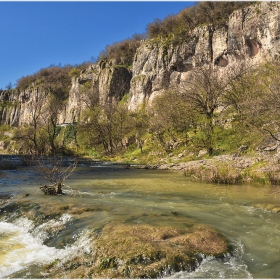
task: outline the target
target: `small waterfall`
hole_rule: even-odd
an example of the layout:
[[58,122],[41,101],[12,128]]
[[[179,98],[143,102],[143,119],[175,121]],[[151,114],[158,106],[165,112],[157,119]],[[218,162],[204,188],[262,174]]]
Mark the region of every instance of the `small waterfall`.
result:
[[18,218],[11,223],[3,221],[0,221],[0,278],[3,278],[23,270],[28,270],[29,267],[35,265],[39,267],[43,265],[46,265],[56,260],[63,263],[72,259],[80,252],[89,253],[91,250],[91,246],[89,238],[87,238],[87,234],[82,232],[79,236],[73,236],[75,242],[70,246],[66,246],[62,249],[57,249],[54,247],[49,247],[43,244],[44,242],[49,236],[51,229],[60,227],[71,219],[71,215],[64,215],[58,220],[51,220],[37,227],[35,227],[33,222],[26,218]]

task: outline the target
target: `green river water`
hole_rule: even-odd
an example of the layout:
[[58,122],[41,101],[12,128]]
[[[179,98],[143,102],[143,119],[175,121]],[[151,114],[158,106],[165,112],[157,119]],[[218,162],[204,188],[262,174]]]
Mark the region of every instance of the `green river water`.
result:
[[[224,235],[234,247],[234,254],[221,260],[217,260],[210,257],[204,259],[199,267],[194,272],[180,272],[167,277],[172,278],[280,278],[280,213],[274,213],[256,207],[257,203],[265,205],[272,203],[279,204],[279,198],[269,195],[256,186],[244,185],[233,186],[208,184],[193,181],[183,176],[183,172],[138,169],[134,167],[127,169],[120,165],[95,164],[91,166],[79,166],[67,180],[65,184],[76,191],[71,195],[69,188],[64,188],[66,195],[62,196],[47,196],[38,190],[38,186],[43,182],[30,167],[22,167],[15,170],[0,171],[0,193],[13,193],[17,195],[29,193],[27,197],[20,197],[23,202],[42,204],[54,209],[59,205],[60,208],[83,207],[98,209],[100,211],[90,211],[83,213],[77,218],[65,213],[59,218],[35,225],[32,219],[20,215],[6,212],[0,207],[0,278],[31,278],[38,277],[38,266],[52,262],[54,258],[71,259],[77,250],[94,250],[89,243],[87,237],[91,231],[100,228],[111,221],[127,222],[135,224],[144,224],[178,226],[184,226],[184,219],[189,218],[197,222],[209,225]],[[64,229],[50,239],[48,227],[64,225]]]

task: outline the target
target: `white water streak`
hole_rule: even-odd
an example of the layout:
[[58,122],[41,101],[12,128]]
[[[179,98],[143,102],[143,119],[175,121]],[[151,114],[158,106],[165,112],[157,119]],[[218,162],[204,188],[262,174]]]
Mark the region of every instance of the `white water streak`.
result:
[[191,272],[187,272],[183,271],[175,273],[168,277],[172,279],[177,278],[191,279],[198,278],[224,278],[222,279],[229,278],[237,278],[241,279],[248,278],[253,278],[252,274],[248,270],[247,266],[242,259],[242,255],[244,254],[243,249],[243,245],[240,241],[235,247],[233,255],[228,255],[222,260],[210,256],[204,257],[201,263],[198,268]]
[[[21,218],[12,223],[0,222],[0,278],[6,277],[14,273],[27,268],[31,265],[45,265],[57,259],[65,262],[74,257],[80,252],[83,251],[87,254],[90,250],[90,243],[88,238],[81,236],[77,239],[73,245],[67,246],[63,249],[57,249],[53,247],[49,247],[43,244],[44,240],[47,236],[40,230],[35,228],[33,222],[25,218]],[[70,217],[62,216],[59,221],[53,223],[64,223],[68,221]],[[52,222],[50,221],[48,226],[52,226]],[[33,234],[37,231],[37,235]]]

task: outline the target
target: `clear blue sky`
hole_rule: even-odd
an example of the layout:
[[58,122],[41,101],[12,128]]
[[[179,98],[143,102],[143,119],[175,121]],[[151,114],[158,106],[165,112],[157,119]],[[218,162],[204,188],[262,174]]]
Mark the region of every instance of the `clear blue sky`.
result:
[[0,88],[4,89],[10,82],[14,85],[19,78],[32,74],[43,68],[52,65],[79,64],[97,57],[101,51],[105,49],[106,45],[121,41],[130,37],[136,33],[145,33],[147,25],[157,18],[162,19],[171,14],[176,14],[183,9],[194,4],[194,2],[183,1],[157,2],[114,2],[0,2],[0,9],[1,13],[0,20]]

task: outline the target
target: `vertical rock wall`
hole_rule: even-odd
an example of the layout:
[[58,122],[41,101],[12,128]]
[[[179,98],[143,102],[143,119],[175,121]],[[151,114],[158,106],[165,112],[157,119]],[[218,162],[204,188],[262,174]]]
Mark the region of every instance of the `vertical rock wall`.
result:
[[280,55],[280,2],[260,2],[253,6],[233,12],[230,17],[227,25],[218,27],[211,28],[208,26],[202,26],[194,29],[191,35],[192,40],[175,47],[173,46],[164,47],[163,45],[150,42],[144,44],[138,49],[134,60],[132,72],[133,73],[130,91],[130,109],[134,110],[143,102],[150,104],[156,96],[163,93],[170,86],[178,84],[189,75],[187,73],[197,66],[209,63],[212,63],[218,67],[225,67],[243,60],[249,60],[253,63],[266,60],[274,59]]
[[[256,63],[260,61],[275,59],[280,56],[280,2],[259,2],[255,5],[233,12],[225,26],[201,26],[194,29],[188,36],[188,41],[175,46],[161,42],[150,40],[144,41],[137,50],[131,70],[119,65],[114,61],[107,62],[103,61],[91,65],[79,76],[72,79],[72,85],[69,95],[69,99],[60,113],[59,123],[77,121],[85,108],[96,98],[103,104],[110,102],[116,103],[126,94],[130,94],[129,109],[134,110],[143,103],[151,105],[155,97],[162,94],[169,88],[178,84],[183,80],[188,78],[193,68],[204,64],[211,63],[222,69],[241,61],[247,60]],[[46,97],[36,86],[32,86],[23,92],[7,91],[0,92],[0,124],[19,125],[29,122],[32,105],[38,99]],[[91,95],[83,90],[87,82],[91,89]]]

